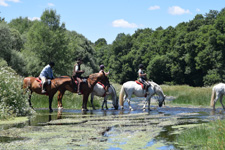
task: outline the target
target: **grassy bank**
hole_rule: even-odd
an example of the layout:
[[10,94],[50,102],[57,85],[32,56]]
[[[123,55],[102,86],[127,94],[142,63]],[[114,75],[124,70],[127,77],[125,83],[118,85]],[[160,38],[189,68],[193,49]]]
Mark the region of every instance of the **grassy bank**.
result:
[[208,124],[204,124],[190,129],[185,130],[185,131],[176,137],[176,141],[178,144],[186,149],[194,149],[192,148],[199,149],[207,149],[220,150],[225,149],[225,120],[217,120],[219,121],[212,122]]
[[173,86],[163,85],[161,86],[165,94],[169,96],[174,96],[176,99],[172,101],[172,103],[177,104],[186,104],[196,106],[200,106],[198,105],[204,106],[208,106],[210,105],[210,101],[211,97],[212,87],[191,87],[187,85],[177,85]]

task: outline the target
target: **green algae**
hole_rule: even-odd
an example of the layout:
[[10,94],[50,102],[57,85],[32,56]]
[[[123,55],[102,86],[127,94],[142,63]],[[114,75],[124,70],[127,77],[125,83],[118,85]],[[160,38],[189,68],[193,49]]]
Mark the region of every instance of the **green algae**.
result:
[[0,121],[0,125],[9,124],[15,124],[22,123],[28,121],[28,118],[26,117],[15,117],[17,118],[12,118],[8,120],[2,120]]

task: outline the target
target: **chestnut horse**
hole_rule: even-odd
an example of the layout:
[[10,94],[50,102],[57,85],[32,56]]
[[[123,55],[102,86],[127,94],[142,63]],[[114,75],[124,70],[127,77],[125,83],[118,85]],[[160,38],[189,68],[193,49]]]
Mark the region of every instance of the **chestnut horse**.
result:
[[33,108],[31,102],[31,97],[33,92],[37,93],[38,94],[44,95],[48,95],[49,99],[49,111],[52,112],[53,112],[52,107],[52,103],[53,97],[58,90],[65,85],[70,83],[71,79],[63,76],[62,77],[58,77],[54,79],[52,79],[50,84],[46,86],[46,93],[42,93],[42,87],[40,83],[37,79],[36,77],[25,77],[23,81],[23,89],[28,89],[26,90],[30,91],[28,100],[29,102],[30,107]]
[[[102,72],[100,73],[96,73],[92,74],[87,77],[86,82],[81,82],[80,89],[83,96],[83,100],[82,109],[83,111],[87,111],[88,110],[87,107],[88,98],[90,94],[93,90],[93,89],[97,82],[102,81],[105,83],[109,83],[108,78],[105,74],[106,73]],[[72,78],[71,81],[69,84],[65,84],[63,87],[58,90],[58,108],[60,109],[64,108],[62,106],[62,99],[65,92],[67,90],[73,93],[77,93],[77,92],[74,87],[75,85],[74,81]]]

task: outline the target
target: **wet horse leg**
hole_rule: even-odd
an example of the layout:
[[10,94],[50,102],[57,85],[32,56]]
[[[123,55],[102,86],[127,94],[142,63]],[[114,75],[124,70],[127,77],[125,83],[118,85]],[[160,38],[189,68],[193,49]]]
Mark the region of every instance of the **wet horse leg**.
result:
[[91,93],[91,103],[93,110],[95,110],[95,106],[93,104],[94,95],[95,94]]
[[214,112],[215,110],[215,105],[217,101],[221,96],[221,94],[217,92],[216,93],[216,98],[214,99],[213,110]]
[[58,103],[58,109],[63,109],[62,103],[62,99],[65,92],[65,90],[59,90],[58,95],[58,99],[57,97]]
[[225,110],[225,108],[222,102],[223,96],[222,94],[220,97],[220,102],[224,110]]
[[89,93],[84,93],[83,95],[83,99],[82,110],[84,111],[88,111],[87,107],[87,103],[89,95]]
[[49,95],[49,112],[52,113],[53,112],[52,105],[52,100],[54,95]]
[[102,104],[102,110],[104,110],[104,103],[106,108],[108,111],[107,102],[107,96],[108,98],[107,94],[104,98],[104,100]]

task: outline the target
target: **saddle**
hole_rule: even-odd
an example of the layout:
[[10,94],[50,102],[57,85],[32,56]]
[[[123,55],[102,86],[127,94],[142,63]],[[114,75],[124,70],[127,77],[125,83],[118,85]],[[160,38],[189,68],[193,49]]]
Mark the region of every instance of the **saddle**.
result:
[[[39,81],[39,85],[42,86],[42,80],[38,77],[35,78],[38,83]],[[47,85],[50,85],[51,83],[51,79],[47,79]]]

